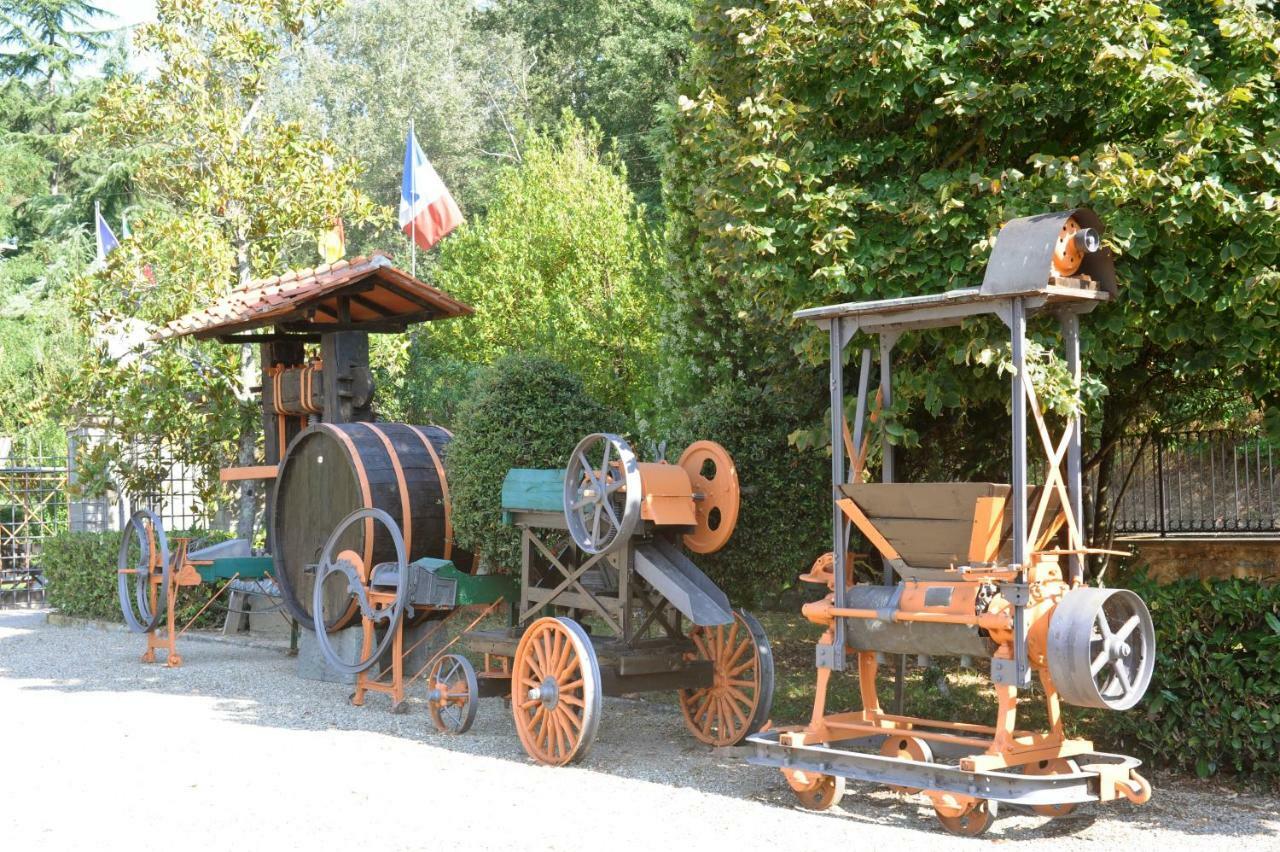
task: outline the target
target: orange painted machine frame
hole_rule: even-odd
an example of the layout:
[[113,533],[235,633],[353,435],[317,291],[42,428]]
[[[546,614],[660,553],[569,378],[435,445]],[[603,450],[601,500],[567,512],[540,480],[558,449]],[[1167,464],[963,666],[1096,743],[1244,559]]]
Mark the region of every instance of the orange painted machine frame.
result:
[[[220,588],[180,630],[176,626],[176,613],[179,588],[197,586],[203,582],[196,566],[212,564],[210,561],[188,559],[190,538],[174,538],[175,549],[170,559],[169,589],[163,590],[165,580],[153,531],[148,528],[150,561],[144,570],[148,572],[149,585],[148,592],[150,607],[153,612],[158,605],[162,590],[166,591],[165,626],[146,633],[147,648],[140,658],[143,663],[156,663],[156,650],[164,651],[164,665],[175,669],[184,663],[176,648],[177,641],[223,592],[230,587],[229,581]],[[119,573],[135,573],[137,569],[120,569]]]

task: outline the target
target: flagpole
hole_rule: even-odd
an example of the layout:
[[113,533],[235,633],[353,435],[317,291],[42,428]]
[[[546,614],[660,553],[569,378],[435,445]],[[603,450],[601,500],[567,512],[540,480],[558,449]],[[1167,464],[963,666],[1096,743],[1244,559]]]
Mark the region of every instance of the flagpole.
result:
[[410,200],[411,228],[410,234],[411,244],[411,275],[416,279],[416,216],[413,211],[417,201],[416,184],[416,161],[411,147],[416,143],[416,137],[413,118],[411,115],[410,124],[410,148],[408,158],[410,162],[410,181],[411,185]]

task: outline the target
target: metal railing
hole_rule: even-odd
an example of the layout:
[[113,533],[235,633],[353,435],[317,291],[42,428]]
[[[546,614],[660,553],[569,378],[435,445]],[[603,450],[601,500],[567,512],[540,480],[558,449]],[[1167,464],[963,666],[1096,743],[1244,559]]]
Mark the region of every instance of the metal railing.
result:
[[1256,431],[1196,430],[1127,437],[1116,446],[1110,485],[1114,494],[1124,490],[1113,509],[1115,531],[1126,533],[1263,533],[1280,531],[1276,500],[1280,489],[1271,440]]
[[67,462],[65,454],[52,452],[38,445],[17,447],[7,442],[0,456],[0,606],[18,603],[33,604],[43,602],[45,585],[38,563],[38,557],[44,541],[67,527]]

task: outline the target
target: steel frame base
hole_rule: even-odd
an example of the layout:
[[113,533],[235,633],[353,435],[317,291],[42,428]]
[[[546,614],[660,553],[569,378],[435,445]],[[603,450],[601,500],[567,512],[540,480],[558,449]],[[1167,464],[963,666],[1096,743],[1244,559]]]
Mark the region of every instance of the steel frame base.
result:
[[953,793],[959,795],[1026,806],[1044,806],[1096,802],[1140,795],[1136,789],[1131,795],[1120,788],[1132,785],[1131,774],[1142,765],[1140,760],[1126,756],[1095,752],[1075,757],[1081,771],[1054,775],[1032,775],[1006,771],[969,771],[949,763],[927,763],[884,756],[854,749],[877,749],[890,734],[853,739],[825,745],[787,745],[780,740],[788,732],[775,729],[748,737],[746,741],[752,751],[745,759],[750,764],[800,772],[835,776],[879,784]]

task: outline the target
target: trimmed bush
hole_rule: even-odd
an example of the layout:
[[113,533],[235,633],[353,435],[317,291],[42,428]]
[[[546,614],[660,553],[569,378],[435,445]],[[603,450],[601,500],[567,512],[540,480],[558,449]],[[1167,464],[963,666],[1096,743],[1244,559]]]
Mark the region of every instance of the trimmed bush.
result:
[[[753,606],[795,585],[798,575],[820,554],[830,549],[829,457],[817,452],[801,452],[788,444],[788,434],[803,424],[793,415],[794,407],[777,395],[743,382],[719,387],[687,412],[680,429],[684,444],[703,438],[721,443],[733,457],[740,483],[742,502],[737,527],[725,548],[716,554],[695,556],[695,561],[738,605]],[[668,457],[674,462],[679,453],[669,452]]]
[[1157,658],[1151,687],[1139,707],[1127,713],[1101,713],[1095,722],[1096,736],[1113,749],[1131,749],[1166,766],[1190,770],[1203,777],[1224,771],[1280,779],[1280,765],[1274,756],[1280,747],[1280,585],[1264,585],[1252,580],[1185,580],[1160,586],[1141,573],[1125,584],[1143,597],[1151,611],[1156,631]]
[[621,432],[625,420],[621,414],[589,397],[581,379],[564,366],[545,358],[512,355],[499,360],[478,379],[472,397],[462,405],[448,452],[454,530],[460,545],[481,553],[492,570],[517,573],[520,565],[519,536],[514,528],[501,524],[501,487],[509,468],[563,468],[574,445],[587,434],[604,431]]
[[[120,532],[89,533],[85,532],[65,532],[56,535],[44,542],[39,561],[48,582],[48,603],[65,615],[114,621],[122,621],[117,592],[117,562],[120,539]],[[208,587],[196,587],[180,593],[176,619],[183,626],[196,614],[212,592]],[[230,536],[220,531],[168,532],[171,547],[174,538],[180,535],[207,542],[224,540]],[[216,627],[225,615],[224,608],[216,604],[205,611],[193,627]]]

